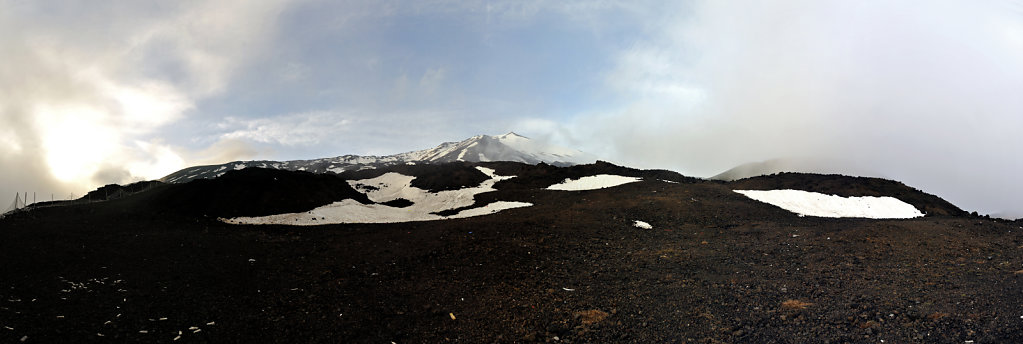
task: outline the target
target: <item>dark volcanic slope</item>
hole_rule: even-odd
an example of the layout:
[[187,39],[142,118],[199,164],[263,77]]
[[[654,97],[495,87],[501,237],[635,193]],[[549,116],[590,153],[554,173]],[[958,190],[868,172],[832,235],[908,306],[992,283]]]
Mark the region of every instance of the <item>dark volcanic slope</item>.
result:
[[304,211],[345,199],[353,199],[362,203],[372,203],[365,195],[353,189],[344,179],[332,174],[317,174],[306,172],[256,168],[248,168],[241,170],[231,171],[216,179],[197,179],[185,184],[175,185],[168,185],[141,196],[146,198],[146,206],[158,209],[212,217],[257,216]]
[[957,216],[966,215],[966,212],[952,204],[936,196],[905,185],[899,182],[879,178],[855,177],[840,175],[828,175],[801,173],[781,173],[754,177],[728,182],[729,187],[739,190],[758,190],[791,189],[816,192],[846,197],[859,196],[889,196],[897,198],[914,206],[929,216]]
[[490,178],[475,168],[476,163],[460,162],[451,162],[453,163],[437,164],[399,165],[383,169],[368,169],[357,171],[347,171],[340,174],[341,177],[350,180],[354,180],[374,178],[389,172],[394,172],[417,177],[411,181],[411,186],[432,192],[470,187],[479,185],[483,181]]
[[641,170],[619,166],[603,161],[597,161],[596,163],[566,167],[560,167],[544,164],[530,165],[508,162],[501,162],[481,163],[480,165],[495,169],[498,175],[514,175],[519,177],[497,183],[494,188],[505,190],[518,190],[541,189],[568,179],[577,179],[581,177],[602,174],[611,174],[635,177],[640,177],[651,180],[668,180],[673,182],[688,183],[704,182],[700,179],[684,176],[676,172],[661,170]]
[[[717,182],[669,183],[650,180],[602,190],[575,192],[528,189],[526,178],[505,190],[480,196],[530,201],[536,205],[469,219],[380,225],[337,225],[313,227],[231,226],[199,216],[151,207],[145,194],[86,205],[37,209],[0,219],[0,342],[42,342],[371,343],[506,342],[630,343],[698,342],[703,343],[958,343],[1023,342],[1023,284],[1023,223],[940,216],[907,220],[827,219],[797,216],[732,192],[732,185]],[[632,227],[634,219],[651,223],[651,231]],[[531,173],[545,175],[565,173],[541,167]]]

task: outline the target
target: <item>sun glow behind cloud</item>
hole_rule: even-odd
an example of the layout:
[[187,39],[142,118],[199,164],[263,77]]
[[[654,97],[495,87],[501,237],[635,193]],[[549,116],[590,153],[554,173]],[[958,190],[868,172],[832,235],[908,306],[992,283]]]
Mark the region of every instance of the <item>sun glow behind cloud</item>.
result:
[[34,126],[39,132],[46,163],[54,177],[61,182],[88,185],[96,182],[105,183],[114,182],[118,183],[157,178],[185,166],[185,162],[169,147],[158,143],[138,141],[137,137],[148,135],[163,126],[180,118],[184,113],[192,108],[191,102],[171,85],[156,81],[147,81],[133,87],[116,82],[104,77],[97,69],[88,69],[78,74],[77,82],[93,90],[88,98],[63,102],[38,102],[31,116],[37,121]]
[[39,108],[35,115],[41,126],[47,128],[42,131],[42,139],[46,160],[54,177],[63,182],[77,182],[88,181],[100,168],[105,158],[115,152],[119,134],[104,124],[104,113],[92,108],[77,106],[52,107],[43,105]]
[[182,147],[184,143],[165,139],[165,128],[191,115],[197,102],[224,91],[236,68],[243,65],[247,56],[261,49],[283,3],[270,1],[253,4],[241,1],[153,3],[137,2],[116,4],[84,3],[13,2],[0,0],[0,45],[10,49],[0,50],[0,58],[5,62],[0,68],[0,118],[4,125],[0,132],[0,164],[12,167],[0,188],[5,193],[18,190],[80,193],[107,183],[121,183],[158,178],[195,161],[186,161],[204,154],[218,156],[231,152],[248,152],[244,149],[212,150]]

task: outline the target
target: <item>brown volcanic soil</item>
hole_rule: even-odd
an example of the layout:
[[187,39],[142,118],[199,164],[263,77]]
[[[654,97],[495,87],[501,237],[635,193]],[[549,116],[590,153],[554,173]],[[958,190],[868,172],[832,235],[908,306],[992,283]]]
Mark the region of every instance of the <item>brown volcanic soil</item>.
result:
[[[908,220],[827,219],[798,216],[732,192],[732,186],[716,182],[670,183],[650,180],[597,191],[570,192],[529,189],[532,180],[514,178],[500,191],[479,197],[532,202],[537,205],[477,218],[398,224],[303,227],[226,225],[201,216],[180,215],[148,202],[169,191],[158,189],[128,198],[86,205],[35,209],[0,221],[0,342],[93,342],[352,342],[356,343],[523,342],[880,343],[1023,342],[1023,287],[1023,224],[964,217],[930,217]],[[652,231],[632,227],[634,219],[651,223]]]

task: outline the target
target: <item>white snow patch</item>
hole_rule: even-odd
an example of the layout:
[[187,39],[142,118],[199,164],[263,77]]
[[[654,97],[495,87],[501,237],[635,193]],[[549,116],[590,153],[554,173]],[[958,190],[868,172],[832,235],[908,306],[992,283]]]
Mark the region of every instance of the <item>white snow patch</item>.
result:
[[643,221],[635,220],[633,224],[633,226],[638,228],[645,229],[652,229],[653,227],[648,223]]
[[509,179],[516,176],[498,176],[493,169],[482,167],[475,167],[491,178],[474,187],[436,192],[430,192],[410,185],[414,177],[390,172],[374,178],[349,182],[355,189],[365,193],[372,202],[382,203],[401,198],[412,201],[412,205],[402,208],[388,206],[381,204],[364,204],[348,199],[317,208],[307,212],[282,214],[257,217],[242,217],[223,219],[226,223],[241,224],[274,224],[297,225],[315,225],[345,223],[392,223],[460,218],[490,214],[507,209],[530,206],[533,204],[522,202],[496,202],[480,207],[466,209],[454,215],[445,217],[432,213],[474,205],[474,195],[497,190],[492,187],[498,181]]
[[343,167],[338,167],[334,165],[330,165],[326,170],[334,173],[339,174],[345,171],[345,168]]
[[472,208],[463,210],[456,214],[448,217],[449,218],[464,218],[492,214],[502,210],[532,206],[532,204],[527,202],[501,201],[497,201],[486,205],[482,207]]
[[464,161],[464,156],[468,153],[469,149],[479,144],[477,143],[479,142],[473,142],[473,143],[464,148],[459,154],[456,159],[458,161]]
[[615,175],[600,174],[600,175],[582,177],[576,180],[567,179],[557,184],[551,185],[545,189],[550,190],[579,191],[586,190],[592,190],[612,187],[639,181],[643,178],[634,177],[630,177]]
[[923,217],[924,214],[911,205],[893,197],[846,197],[796,190],[788,189],[784,190],[733,190],[755,200],[774,205],[802,216],[812,216],[837,218],[848,217],[882,219]]
[[240,164],[234,164],[234,170],[240,170],[246,168],[246,165],[238,163]]

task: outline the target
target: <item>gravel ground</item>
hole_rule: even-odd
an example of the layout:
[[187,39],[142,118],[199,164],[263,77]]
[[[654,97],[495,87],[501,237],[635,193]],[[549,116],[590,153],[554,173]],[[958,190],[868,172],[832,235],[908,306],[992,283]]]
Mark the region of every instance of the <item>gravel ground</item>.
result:
[[[1023,343],[1023,223],[959,216],[940,216],[903,220],[828,219],[797,216],[730,191],[736,185],[755,189],[754,181],[731,184],[678,178],[679,184],[653,179],[654,173],[601,166],[571,169],[494,164],[500,174],[517,169],[523,176],[496,186],[503,191],[480,195],[477,200],[527,201],[536,205],[473,218],[419,223],[303,227],[227,225],[214,220],[216,214],[174,211],[152,201],[161,197],[155,193],[84,205],[42,208],[0,219],[0,342],[256,342],[391,343],[587,342],[812,343]],[[608,189],[576,192],[542,190],[532,186],[598,172],[648,177],[643,181]],[[899,189],[927,207],[961,213],[910,188]],[[651,224],[651,230],[634,227],[636,220]],[[168,186],[149,193],[170,192],[178,186]],[[202,198],[202,189],[192,186],[193,197]],[[848,190],[864,189],[854,178]],[[838,177],[816,176],[818,182]],[[188,199],[178,190],[174,199]]]

